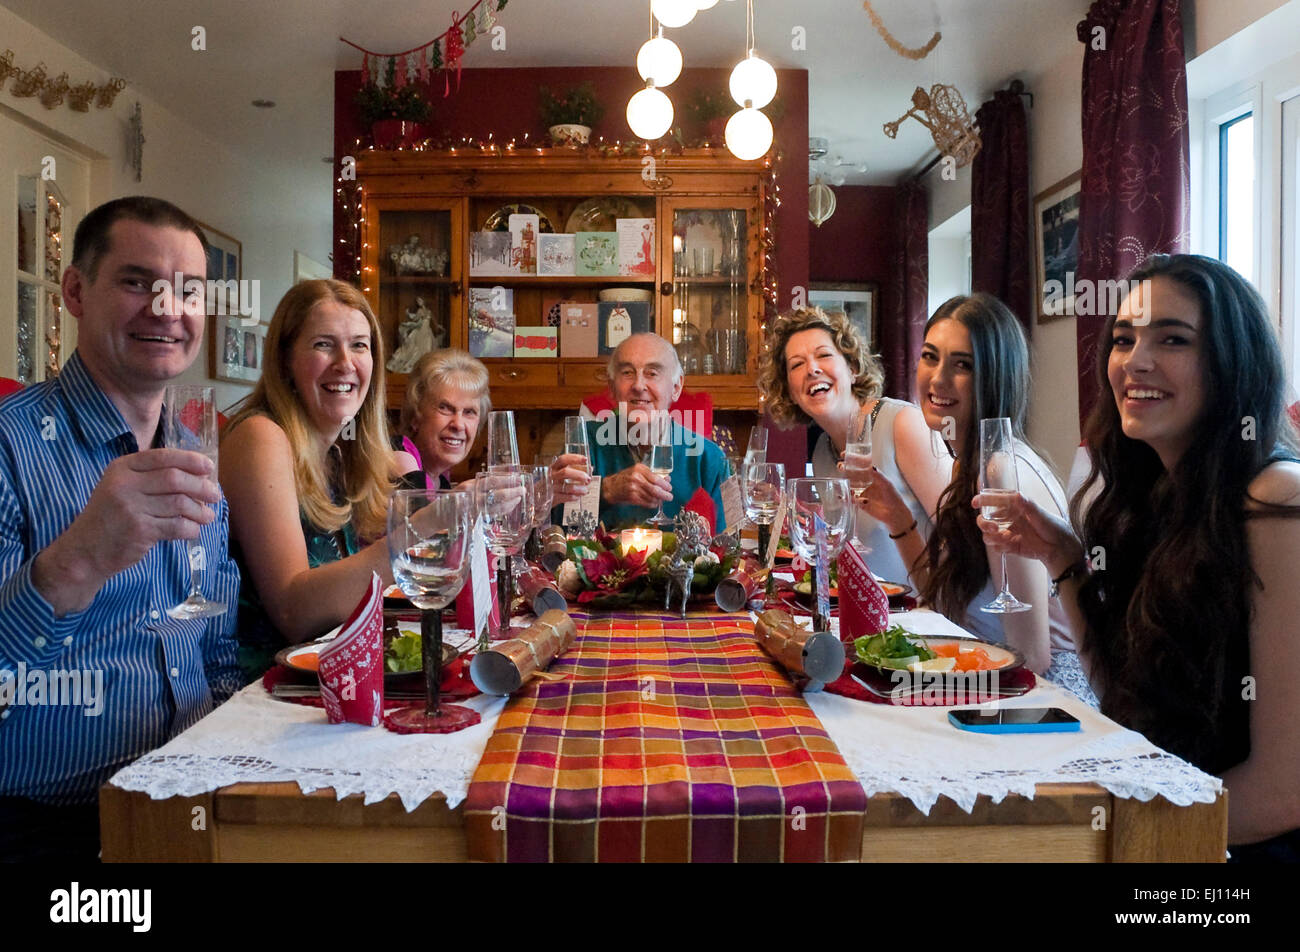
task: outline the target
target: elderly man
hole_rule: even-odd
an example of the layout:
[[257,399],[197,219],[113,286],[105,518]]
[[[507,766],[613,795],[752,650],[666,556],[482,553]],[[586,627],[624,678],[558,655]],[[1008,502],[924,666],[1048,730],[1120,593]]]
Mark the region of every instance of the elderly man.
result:
[[[600,520],[610,529],[644,523],[662,501],[666,515],[673,516],[702,490],[711,503],[717,532],[726,529],[720,488],[730,468],[718,445],[672,420],[673,468],[670,479],[655,475],[646,463],[652,429],[657,420],[668,419],[668,410],[681,393],[683,372],[675,350],[664,338],[650,332],[631,335],[616,348],[609,361],[610,394],[618,408],[616,415],[586,424],[595,474],[601,476]],[[580,497],[589,480],[582,457],[562,454],[553,465],[556,499],[560,504]]]
[[[191,367],[205,336],[202,284],[206,271],[206,239],[194,219],[164,200],[132,196],[94,208],[76,229],[72,263],[62,277],[63,301],[78,321],[78,346],[58,377],[8,398],[0,408],[0,708],[0,860],[72,858],[94,860],[98,853],[97,789],[111,774],[195,722],[239,686],[234,630],[238,572],[227,553],[227,510],[210,461],[198,453],[163,447],[161,419],[165,386]],[[190,571],[185,547],[174,540],[198,540],[205,553],[204,595],[229,606],[227,613],[212,619],[174,620],[167,614],[189,591]]]

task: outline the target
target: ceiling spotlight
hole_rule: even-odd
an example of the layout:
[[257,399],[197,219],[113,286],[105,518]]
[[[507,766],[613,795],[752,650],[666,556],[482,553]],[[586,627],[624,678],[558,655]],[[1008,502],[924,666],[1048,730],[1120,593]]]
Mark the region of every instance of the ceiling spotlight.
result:
[[654,16],[664,27],[677,28],[684,26],[693,19],[697,10],[695,0],[652,0],[651,8]]
[[773,142],[773,127],[766,115],[746,103],[746,107],[735,113],[728,122],[725,129],[725,141],[728,148],[736,157],[745,160],[757,159],[767,153]]
[[633,132],[643,141],[653,141],[664,135],[671,127],[674,116],[674,109],[668,97],[654,86],[653,82],[648,82],[646,87],[633,95],[629,101],[626,112],[627,121]]
[[260,109],[267,109],[275,107],[276,103],[273,101],[266,99],[256,99],[251,101],[251,105]]
[[659,34],[642,45],[637,55],[637,68],[642,80],[652,81],[657,88],[667,87],[678,78],[682,70],[683,60],[680,50],[674,42],[662,36],[662,26]]

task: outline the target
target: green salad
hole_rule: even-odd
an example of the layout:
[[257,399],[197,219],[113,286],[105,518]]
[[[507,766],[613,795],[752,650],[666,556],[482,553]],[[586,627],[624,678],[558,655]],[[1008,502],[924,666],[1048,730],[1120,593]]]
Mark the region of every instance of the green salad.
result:
[[860,637],[853,642],[858,658],[864,663],[882,668],[905,670],[912,664],[933,659],[937,656],[922,643],[911,641],[909,637],[917,637],[899,625],[894,625],[885,631],[874,635]]
[[420,633],[410,633],[394,638],[389,644],[385,652],[385,669],[391,673],[405,673],[423,670],[422,651],[422,641]]

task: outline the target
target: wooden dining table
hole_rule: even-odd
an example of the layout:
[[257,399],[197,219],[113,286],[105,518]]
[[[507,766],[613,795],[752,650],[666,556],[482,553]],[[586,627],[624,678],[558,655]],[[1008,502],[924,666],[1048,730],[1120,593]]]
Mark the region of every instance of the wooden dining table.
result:
[[[475,793],[452,809],[443,793],[435,793],[410,810],[395,794],[368,805],[360,793],[338,798],[329,787],[304,793],[296,782],[240,782],[197,795],[154,800],[146,792],[105,785],[100,796],[102,855],[105,862],[378,861],[464,861],[483,854],[481,831],[476,854],[472,833]],[[1152,862],[1222,862],[1226,850],[1227,792],[1222,790],[1213,801],[1176,805],[1157,795],[1146,800],[1116,795],[1096,783],[1037,783],[1033,796],[978,797],[968,810],[944,795],[926,812],[901,793],[880,792],[865,798],[865,810],[853,809],[852,843],[826,852],[826,859],[895,862]],[[728,856],[745,860],[745,816],[737,816],[726,831]],[[645,822],[640,858],[656,859],[657,834]],[[505,709],[520,714],[511,722],[523,726],[529,715],[517,697]],[[476,784],[493,779],[486,756],[475,775]],[[567,671],[580,680],[582,651]],[[504,712],[488,751],[507,728]],[[563,668],[567,653],[551,669]]]

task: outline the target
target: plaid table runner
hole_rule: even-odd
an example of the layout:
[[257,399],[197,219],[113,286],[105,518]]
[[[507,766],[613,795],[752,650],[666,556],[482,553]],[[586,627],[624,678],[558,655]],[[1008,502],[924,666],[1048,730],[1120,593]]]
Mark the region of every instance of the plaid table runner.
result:
[[848,861],[860,857],[866,796],[816,717],[782,671],[757,645],[749,616],[711,613],[675,617],[641,613],[573,614],[579,630],[576,646],[550,666],[565,681],[534,681],[505,707],[472,780],[465,806],[470,859],[485,861]]

